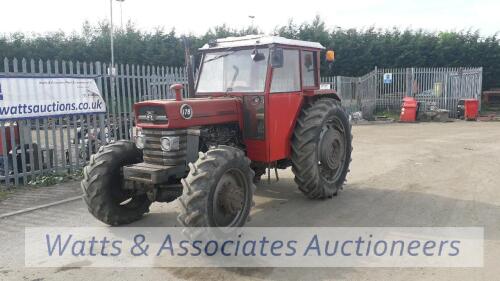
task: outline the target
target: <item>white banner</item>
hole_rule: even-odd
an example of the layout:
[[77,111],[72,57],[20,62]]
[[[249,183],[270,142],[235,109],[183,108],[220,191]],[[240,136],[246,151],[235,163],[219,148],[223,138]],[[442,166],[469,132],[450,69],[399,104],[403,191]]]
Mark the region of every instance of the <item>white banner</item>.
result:
[[62,78],[20,77],[0,77],[0,120],[55,116],[65,115],[80,114],[101,113],[106,112],[106,106],[94,79],[84,78]]
[[[223,229],[185,229],[177,227],[106,227],[52,228],[25,228],[25,267],[73,267],[77,266],[90,267],[483,267],[484,229],[479,227],[293,227],[288,228],[272,227],[249,227],[230,231]],[[185,233],[198,234],[187,237]]]

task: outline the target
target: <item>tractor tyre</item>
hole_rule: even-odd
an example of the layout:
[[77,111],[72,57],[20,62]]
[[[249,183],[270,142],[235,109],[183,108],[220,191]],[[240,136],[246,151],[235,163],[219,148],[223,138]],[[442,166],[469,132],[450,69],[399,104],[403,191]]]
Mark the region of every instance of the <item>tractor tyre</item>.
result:
[[243,151],[233,147],[220,145],[215,148],[209,149],[206,153],[200,152],[198,160],[194,163],[189,164],[190,170],[188,176],[181,180],[183,187],[183,194],[179,199],[181,212],[178,217],[180,224],[185,227],[236,227],[243,226],[247,221],[253,202],[252,198],[256,187],[253,183],[254,172],[250,167],[250,161],[245,155]]
[[254,173],[253,183],[256,184],[260,182],[263,175],[266,174],[266,167],[261,164],[255,164],[253,163],[250,165]]
[[122,167],[124,166],[142,162],[142,152],[137,148],[133,142],[127,141],[118,141],[109,145],[100,147],[97,153],[91,156],[88,166],[85,167],[83,172],[84,177],[80,184],[84,193],[83,198],[88,207],[89,212],[97,219],[109,225],[118,225],[127,224],[140,219],[145,213],[149,212],[149,208],[152,202],[148,198],[146,194],[135,195],[124,189],[124,181],[122,173]]
[[295,176],[295,181],[300,189],[308,198],[315,199],[331,198],[337,194],[338,190],[342,188],[349,170],[349,165],[351,161],[352,143],[351,127],[348,116],[341,106],[339,101],[329,98],[321,98],[303,109],[298,119],[292,141],[292,170]]

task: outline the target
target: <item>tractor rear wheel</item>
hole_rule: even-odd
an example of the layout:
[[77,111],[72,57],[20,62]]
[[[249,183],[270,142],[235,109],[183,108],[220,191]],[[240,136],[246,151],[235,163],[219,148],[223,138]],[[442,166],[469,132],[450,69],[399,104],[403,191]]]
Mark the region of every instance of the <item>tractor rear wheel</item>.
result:
[[349,122],[348,116],[341,106],[339,101],[329,98],[323,98],[317,100],[308,107],[303,109],[297,123],[292,142],[292,170],[295,175],[295,181],[298,185],[300,190],[308,197],[312,199],[332,198],[342,187],[348,172],[351,159],[352,143],[351,126]]
[[98,152],[90,157],[90,162],[84,169],[84,178],[81,183],[82,188],[84,193],[83,197],[91,214],[99,220],[109,225],[116,225],[127,224],[140,219],[144,213],[149,212],[149,207],[152,203],[148,198],[146,194],[136,195],[124,189],[124,182],[122,174],[122,167],[128,165],[142,162],[142,152],[137,148],[133,142],[127,141],[118,141],[109,145],[101,147]]
[[200,152],[198,160],[194,163],[189,163],[190,171],[187,177],[182,180],[183,188],[183,194],[179,199],[181,210],[178,220],[184,227],[236,227],[243,226],[247,220],[252,204],[253,193],[256,188],[253,182],[254,173],[250,166],[250,161],[245,155],[243,151],[233,147],[220,145],[207,151],[206,153]]

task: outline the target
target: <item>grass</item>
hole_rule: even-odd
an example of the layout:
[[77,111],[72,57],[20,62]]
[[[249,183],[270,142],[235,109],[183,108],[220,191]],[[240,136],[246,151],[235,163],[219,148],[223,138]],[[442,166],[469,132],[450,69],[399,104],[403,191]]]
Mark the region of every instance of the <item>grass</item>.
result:
[[387,111],[375,112],[374,116],[378,117],[382,117],[390,119],[393,119],[395,121],[399,121],[400,117],[400,113],[398,112],[393,111],[389,111],[385,110]]
[[1,189],[0,192],[0,201],[4,200],[5,199],[11,194],[13,193],[13,191],[9,189]]
[[0,188],[0,201],[7,199],[10,195],[22,189],[26,189],[42,187],[47,187],[52,186],[57,184],[72,181],[79,180],[83,177],[82,170],[77,170],[70,174],[62,174],[54,173],[36,177],[32,179],[28,182],[26,186],[21,186],[14,188]]
[[44,186],[42,187],[51,186],[61,183],[75,180],[79,180],[81,179],[83,175],[81,170],[77,170],[70,174],[61,174],[55,173],[39,176],[38,176],[34,178],[28,182],[28,185],[33,187],[37,187]]

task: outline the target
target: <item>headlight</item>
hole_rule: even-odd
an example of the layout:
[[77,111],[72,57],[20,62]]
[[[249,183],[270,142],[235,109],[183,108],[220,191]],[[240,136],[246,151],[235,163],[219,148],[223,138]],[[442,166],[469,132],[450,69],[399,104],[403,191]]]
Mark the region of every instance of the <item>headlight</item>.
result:
[[161,147],[163,151],[169,151],[178,150],[179,148],[179,137],[162,137],[161,140]]
[[145,143],[145,136],[143,135],[140,135],[136,136],[135,142],[137,147],[137,148],[142,149],[144,149]]

